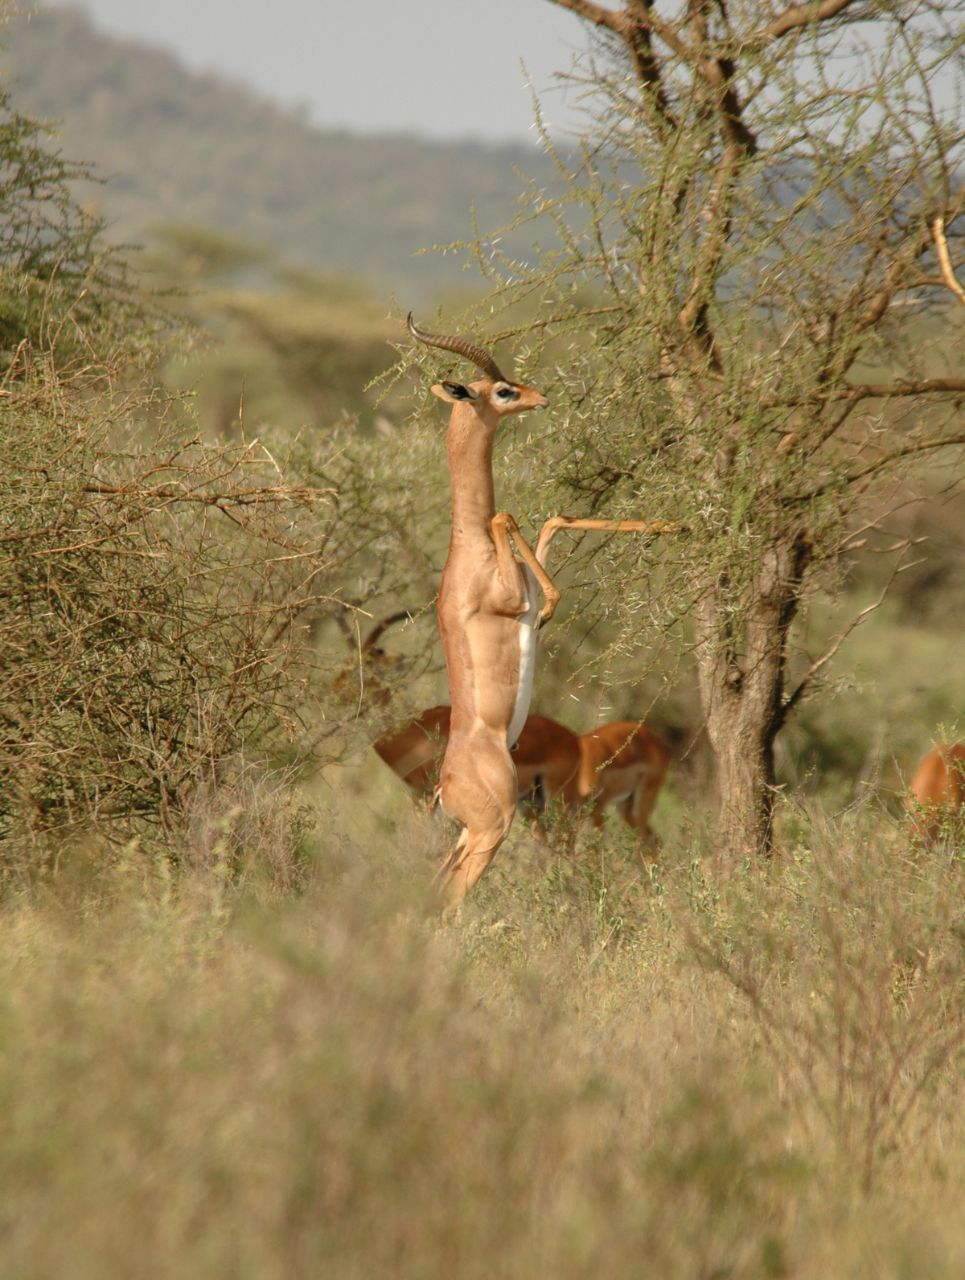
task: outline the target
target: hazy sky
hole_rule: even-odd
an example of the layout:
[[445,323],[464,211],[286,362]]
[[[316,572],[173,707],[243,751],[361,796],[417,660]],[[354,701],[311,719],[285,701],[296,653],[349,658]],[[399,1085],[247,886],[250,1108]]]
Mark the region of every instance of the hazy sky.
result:
[[531,137],[532,109],[521,60],[539,91],[549,125],[558,133],[574,120],[560,90],[552,85],[553,72],[569,68],[573,54],[585,46],[585,30],[577,18],[546,0],[46,0],[51,7],[68,4],[86,11],[103,31],[120,36],[135,37],[170,50],[192,69],[214,71],[288,105],[304,105],[312,122],[323,127],[348,127],[362,131],[414,131],[440,138],[479,137],[499,141]]

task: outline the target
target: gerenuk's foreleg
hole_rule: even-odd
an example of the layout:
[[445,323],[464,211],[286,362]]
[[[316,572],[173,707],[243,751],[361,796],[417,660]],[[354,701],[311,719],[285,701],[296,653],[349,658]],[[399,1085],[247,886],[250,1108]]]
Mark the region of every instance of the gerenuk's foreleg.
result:
[[544,595],[545,603],[538,617],[537,626],[552,619],[562,594],[547,572],[542,562],[524,539],[513,517],[505,512],[499,512],[492,520],[491,527],[500,573],[504,580],[509,581],[515,559],[509,537],[511,533],[520,557],[532,571]]
[[564,529],[621,532],[632,532],[654,534],[682,532],[685,526],[680,523],[658,520],[651,521],[627,519],[621,520],[598,518],[582,518],[563,516],[553,516],[544,523],[537,540],[535,556],[541,564],[545,564],[550,542],[556,533]]

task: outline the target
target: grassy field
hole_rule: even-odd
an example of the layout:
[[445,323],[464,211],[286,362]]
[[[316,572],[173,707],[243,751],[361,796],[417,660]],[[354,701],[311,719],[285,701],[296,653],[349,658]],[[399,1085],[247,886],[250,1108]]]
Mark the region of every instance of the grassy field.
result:
[[[717,854],[705,770],[678,758],[653,821],[664,841],[658,866],[648,869],[621,826],[583,835],[572,858],[519,823],[456,921],[426,914],[426,886],[450,836],[412,808],[402,787],[366,746],[373,727],[364,717],[348,728],[356,747],[309,781],[261,778],[199,800],[177,844],[74,840],[18,868],[6,862],[0,925],[0,1088],[7,1124],[0,1155],[0,1276],[33,1277],[279,1277],[607,1277],[951,1280],[965,1271],[963,1092],[965,1045],[961,840],[924,852],[906,839],[899,794],[915,761],[939,732],[960,732],[965,693],[956,627],[920,624],[899,595],[853,635],[834,666],[834,685],[805,707],[781,744],[777,858],[766,864],[726,865]],[[545,666],[537,706],[583,729],[604,708],[603,694],[577,707]],[[617,687],[609,714],[639,714],[662,694],[660,682]],[[406,682],[426,706],[444,696],[436,663]],[[836,619],[814,608],[799,639],[819,649]],[[391,635],[391,651],[420,650],[431,624]]]
[[[938,739],[965,735],[960,459],[944,456],[852,515],[869,553],[816,582],[791,633],[789,690],[890,579],[901,547],[915,561],[849,639],[779,739],[775,857],[737,864],[719,852],[685,601],[673,609],[671,551],[656,551],[625,580],[610,575],[608,556],[557,555],[565,599],[544,640],[534,708],[582,732],[607,719],[644,718],[674,741],[675,762],[653,821],[663,845],[652,867],[616,820],[575,843],[518,824],[456,919],[427,911],[429,882],[453,835],[414,807],[369,746],[380,731],[447,697],[432,609],[450,521],[440,415],[414,377],[387,375],[403,333],[401,311],[349,283],[285,265],[298,240],[283,235],[285,260],[234,239],[259,230],[208,212],[221,229],[158,228],[145,290],[97,264],[60,160],[30,148],[30,123],[14,118],[3,135],[14,218],[2,285],[0,692],[0,1280],[407,1279],[951,1280],[965,1274],[963,832],[925,850],[910,841],[901,804],[914,763]],[[496,459],[499,499],[531,529],[548,513],[544,439],[527,428],[508,434]],[[353,223],[393,204],[327,180]],[[938,374],[959,350],[945,321],[919,338]],[[386,633],[387,662],[363,654],[370,627],[402,607],[415,619]],[[63,48],[62,69],[84,69],[76,40]],[[284,156],[247,129],[260,159]],[[189,313],[174,341],[167,306]],[[246,183],[271,171],[231,162]]]
[[[426,914],[427,884],[451,837],[413,807],[367,745],[392,717],[445,699],[430,594],[374,598],[348,547],[334,556],[330,588],[363,598],[374,619],[405,602],[420,616],[386,636],[396,703],[383,706],[377,680],[352,686],[351,645],[324,610],[318,617],[318,701],[298,705],[329,764],[311,778],[230,776],[228,748],[224,776],[201,769],[167,840],[157,838],[163,810],[99,836],[54,841],[39,792],[15,813],[0,869],[0,1088],[7,1124],[0,1155],[0,1277],[100,1280],[103,1276],[285,1278],[604,1277],[952,1280],[964,1272],[963,1007],[961,840],[925,852],[908,843],[899,808],[913,764],[938,736],[961,735],[965,691],[956,596],[931,588],[929,608],[901,588],[848,639],[825,685],[781,737],[777,856],[767,864],[725,864],[715,844],[706,759],[678,756],[655,817],[663,852],[650,869],[618,823],[582,837],[573,857],[519,823],[456,921]],[[582,729],[624,715],[700,729],[687,653],[656,655],[628,642],[609,666],[593,661],[607,641],[573,623],[574,604],[548,634],[534,708]],[[860,577],[835,607],[818,597],[802,615],[792,661],[805,666],[878,587]],[[92,805],[118,768],[111,733],[95,744],[84,718],[70,740],[72,769],[97,766]],[[135,644],[109,630],[89,669],[123,678]],[[65,713],[63,688],[42,665],[32,680],[52,733]],[[30,600],[43,623],[71,564],[42,578]],[[57,775],[56,758],[31,720],[23,756]],[[45,654],[75,675],[61,641],[23,640],[30,661]],[[151,762],[166,739],[149,721],[135,744]],[[94,562],[78,585],[133,581]],[[937,563],[951,566],[961,530],[951,523]],[[390,477],[399,490],[410,484],[401,450]],[[25,482],[20,508],[26,523],[39,508]],[[119,683],[94,702],[114,717]],[[436,581],[431,555],[410,576]],[[237,643],[225,641],[225,670],[234,671]],[[19,784],[27,771],[9,756],[9,778]],[[326,681],[351,672],[339,696]],[[289,521],[305,537],[307,515]]]
[[134,846],[109,856],[99,847],[65,850],[56,876],[7,899],[0,934],[3,1040],[0,1076],[6,1122],[0,1274],[19,1277],[188,1276],[406,1276],[955,1277],[965,1269],[963,1218],[961,876],[951,848],[917,852],[874,803],[829,819],[817,811],[784,812],[786,853],[770,866],[719,867],[699,821],[664,806],[661,816],[676,831],[657,870],[647,872],[618,830],[584,840],[574,861],[518,830],[455,923],[424,915],[425,879],[446,838],[366,764],[334,792],[326,785],[305,798],[319,815],[313,832],[286,791],[255,795],[248,812],[200,817],[177,878]]

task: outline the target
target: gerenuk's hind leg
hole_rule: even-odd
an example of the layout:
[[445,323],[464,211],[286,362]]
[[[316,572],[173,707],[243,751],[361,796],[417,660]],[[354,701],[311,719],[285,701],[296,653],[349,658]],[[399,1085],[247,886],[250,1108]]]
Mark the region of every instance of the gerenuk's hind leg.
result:
[[454,760],[448,755],[441,787],[442,808],[451,816],[464,824],[463,832],[435,877],[435,885],[446,907],[456,907],[483,873],[510,829],[516,806],[516,772],[505,746],[477,739]]
[[435,883],[445,909],[455,909],[485,871],[508,832],[512,818],[511,814],[507,819],[485,828],[473,830],[467,827],[436,877]]
[[464,828],[453,847],[433,877],[433,883],[438,886],[445,878],[461,858],[469,836],[469,828]]

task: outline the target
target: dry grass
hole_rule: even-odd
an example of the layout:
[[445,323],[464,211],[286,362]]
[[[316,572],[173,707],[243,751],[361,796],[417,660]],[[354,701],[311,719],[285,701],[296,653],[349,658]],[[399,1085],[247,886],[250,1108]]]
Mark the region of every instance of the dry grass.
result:
[[425,918],[421,909],[427,859],[445,837],[402,810],[390,832],[375,814],[322,812],[307,865],[303,816],[276,790],[241,824],[237,806],[197,827],[177,880],[132,848],[107,863],[96,849],[75,851],[51,886],[7,903],[1,937],[3,1046],[0,1081],[7,1124],[0,1165],[4,1225],[0,1273],[17,1277],[432,1276],[888,1277],[935,1280],[963,1273],[965,1234],[961,1221],[961,882],[950,851],[914,855],[874,813],[809,825],[796,850],[770,868],[719,869],[696,835],[668,849],[663,870],[647,876],[612,830],[570,863],[518,833],[455,923]]

